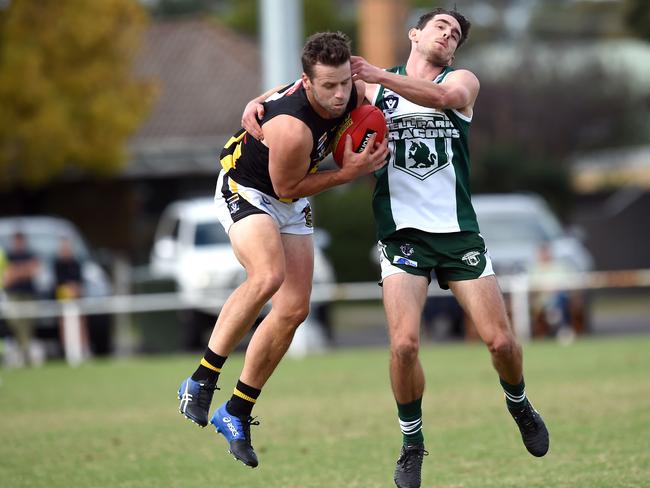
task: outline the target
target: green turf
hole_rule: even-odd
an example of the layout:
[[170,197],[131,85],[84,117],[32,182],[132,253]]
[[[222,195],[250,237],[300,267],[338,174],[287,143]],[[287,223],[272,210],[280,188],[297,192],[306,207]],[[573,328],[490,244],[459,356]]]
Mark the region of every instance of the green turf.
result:
[[[176,388],[181,379],[192,371],[199,357],[178,356],[88,363],[74,370],[58,363],[34,370],[4,370],[0,372],[0,486],[6,487],[199,487],[392,487],[392,473],[401,440],[387,378],[386,350],[353,350],[284,361],[263,392],[256,410],[262,425],[253,428],[253,440],[262,465],[251,471],[227,454],[225,441],[210,429],[200,429],[177,414]],[[529,344],[525,349],[528,392],[551,428],[551,452],[541,460],[528,455],[508,414],[486,350],[480,345],[425,345],[421,355],[429,384],[423,405],[428,456],[425,460],[423,487],[637,487],[650,485],[650,336],[621,339],[585,340],[564,348],[552,342]],[[243,361],[240,355],[227,361],[214,405],[229,396]]]

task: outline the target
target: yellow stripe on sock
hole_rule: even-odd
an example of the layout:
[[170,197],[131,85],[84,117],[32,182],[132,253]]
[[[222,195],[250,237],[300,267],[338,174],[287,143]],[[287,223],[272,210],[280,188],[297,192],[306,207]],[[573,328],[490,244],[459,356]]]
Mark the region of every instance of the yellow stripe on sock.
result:
[[253,398],[247,395],[235,388],[233,394],[245,400],[254,404],[255,402],[256,404],[256,399]]
[[202,358],[200,364],[203,366],[216,372],[219,373],[221,372],[221,368],[218,368],[212,365],[204,358]]

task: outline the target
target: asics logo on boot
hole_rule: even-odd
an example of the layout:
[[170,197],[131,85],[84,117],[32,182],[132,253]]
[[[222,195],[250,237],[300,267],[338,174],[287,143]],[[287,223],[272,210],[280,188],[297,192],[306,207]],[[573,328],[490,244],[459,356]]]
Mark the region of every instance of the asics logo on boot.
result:
[[232,424],[232,421],[230,417],[223,417],[222,421],[226,424],[227,427],[231,432],[234,438],[239,436],[239,434],[236,427]]
[[192,400],[192,394],[188,392],[189,388],[189,384],[187,384],[184,391],[183,392],[181,398],[181,411],[183,411],[184,412],[188,405]]

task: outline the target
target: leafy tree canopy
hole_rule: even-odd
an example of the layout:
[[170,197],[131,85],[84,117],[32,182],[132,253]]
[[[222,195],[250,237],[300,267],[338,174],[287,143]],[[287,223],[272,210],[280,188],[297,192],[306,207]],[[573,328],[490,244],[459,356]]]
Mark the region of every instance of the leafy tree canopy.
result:
[[98,174],[111,174],[125,162],[125,141],[139,126],[152,98],[152,85],[132,79],[132,63],[147,19],[145,11],[135,0],[70,1],[48,0],[12,0],[5,11],[0,12],[0,188],[21,185],[32,187],[39,186],[71,169]]
[[[206,15],[212,15],[232,29],[240,33],[257,38],[259,33],[259,0],[149,0],[152,14],[156,17],[172,17]],[[354,14],[356,10],[356,4],[347,0],[302,0],[302,5],[305,37],[317,32],[339,30],[344,32],[354,39],[356,35],[356,21]]]
[[[340,30],[349,35],[353,40],[356,36],[356,19],[350,17],[345,13],[354,13],[354,5],[344,1],[322,0],[303,0],[304,30],[305,37],[315,32]],[[215,9],[218,13],[220,19],[232,28],[253,37],[257,37],[259,22],[258,0],[224,0],[215,3]],[[165,0],[169,1],[182,1],[186,2],[189,0]],[[347,3],[348,9],[344,8]]]

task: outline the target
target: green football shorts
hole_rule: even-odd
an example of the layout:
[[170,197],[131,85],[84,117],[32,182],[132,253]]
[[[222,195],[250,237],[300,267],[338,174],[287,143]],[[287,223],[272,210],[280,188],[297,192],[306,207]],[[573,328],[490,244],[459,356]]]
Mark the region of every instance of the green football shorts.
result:
[[378,242],[378,247],[382,282],[386,277],[396,273],[404,272],[415,275],[427,277],[430,282],[433,271],[441,288],[445,289],[449,288],[448,282],[476,279],[494,274],[491,261],[482,236],[478,233],[466,231],[454,233],[429,233],[415,229],[409,228],[399,230],[382,240]]

